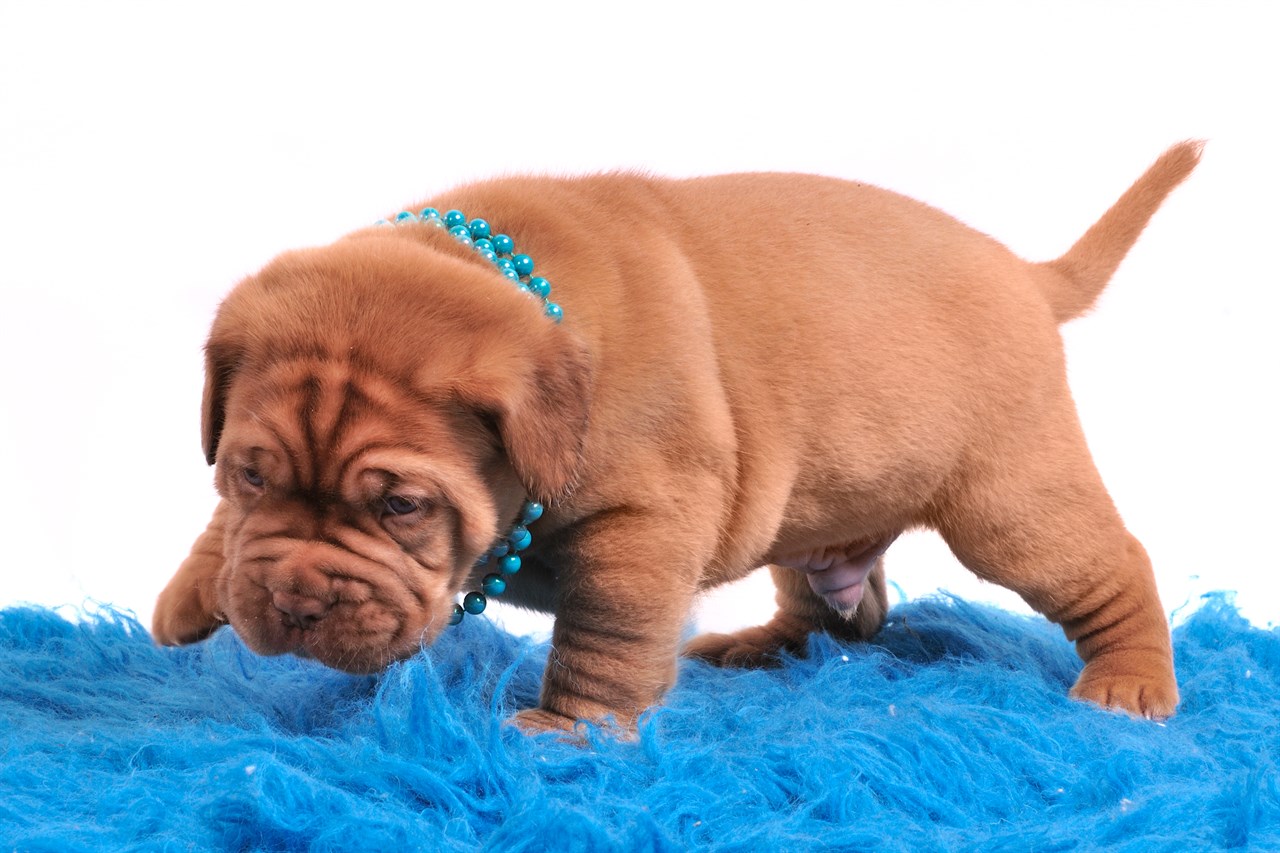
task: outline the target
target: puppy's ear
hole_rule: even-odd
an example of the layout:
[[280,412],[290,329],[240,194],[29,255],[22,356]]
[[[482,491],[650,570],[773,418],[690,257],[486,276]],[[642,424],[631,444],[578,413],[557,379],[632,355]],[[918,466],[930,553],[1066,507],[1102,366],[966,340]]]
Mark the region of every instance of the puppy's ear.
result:
[[212,336],[205,348],[205,380],[202,404],[202,445],[207,463],[213,465],[216,459],[216,453],[225,418],[225,404],[226,394],[240,358],[238,349]]
[[464,401],[494,423],[513,469],[531,497],[548,504],[572,491],[583,466],[593,372],[585,348],[567,335],[556,335],[554,344],[524,354],[519,369],[508,361],[464,383],[458,390]]

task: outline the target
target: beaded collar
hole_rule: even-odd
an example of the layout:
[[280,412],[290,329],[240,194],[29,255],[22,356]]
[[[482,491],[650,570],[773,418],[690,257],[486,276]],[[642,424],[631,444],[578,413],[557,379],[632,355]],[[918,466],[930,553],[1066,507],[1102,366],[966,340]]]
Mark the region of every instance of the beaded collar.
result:
[[[557,323],[562,322],[563,312],[559,305],[549,300],[551,285],[544,277],[533,276],[534,262],[529,255],[516,253],[512,239],[504,234],[493,234],[489,222],[479,218],[469,220],[461,211],[451,210],[442,215],[437,209],[429,207],[417,213],[403,210],[390,220],[384,219],[376,221],[376,226],[397,226],[420,223],[448,231],[460,243],[470,248],[487,260],[524,292],[531,294],[541,302],[545,315]],[[528,548],[533,540],[527,526],[542,516],[545,508],[538,502],[526,501],[512,530],[477,561],[477,567],[496,567],[498,571],[485,574],[480,589],[467,592],[460,604],[455,602],[449,624],[458,625],[467,613],[477,615],[485,610],[488,598],[501,596],[506,590],[507,578],[519,571],[521,567],[519,552]]]

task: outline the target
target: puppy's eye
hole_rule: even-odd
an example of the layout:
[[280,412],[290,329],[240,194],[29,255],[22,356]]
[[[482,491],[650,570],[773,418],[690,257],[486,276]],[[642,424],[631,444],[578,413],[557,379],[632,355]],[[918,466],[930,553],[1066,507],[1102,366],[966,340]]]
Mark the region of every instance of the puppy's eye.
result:
[[243,469],[243,476],[246,482],[251,486],[255,488],[263,488],[265,480],[258,470],[252,467],[247,467]]
[[384,506],[387,513],[395,515],[405,515],[413,512],[418,509],[418,504],[412,499],[397,495],[387,497],[384,501]]

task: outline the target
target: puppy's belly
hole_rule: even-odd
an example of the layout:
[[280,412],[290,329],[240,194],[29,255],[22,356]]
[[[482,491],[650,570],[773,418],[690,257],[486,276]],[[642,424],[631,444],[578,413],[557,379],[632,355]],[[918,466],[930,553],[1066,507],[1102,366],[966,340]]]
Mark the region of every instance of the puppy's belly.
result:
[[879,559],[900,534],[896,532],[887,536],[782,556],[772,560],[773,564],[804,573],[812,590],[838,611],[853,611],[861,601],[865,590],[865,582]]

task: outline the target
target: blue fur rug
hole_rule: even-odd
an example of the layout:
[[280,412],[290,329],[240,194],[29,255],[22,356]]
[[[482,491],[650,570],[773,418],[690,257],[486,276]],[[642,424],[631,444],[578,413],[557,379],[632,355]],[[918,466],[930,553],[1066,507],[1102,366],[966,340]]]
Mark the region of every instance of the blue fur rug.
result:
[[1280,631],[1252,628],[1223,596],[1213,596],[1174,631],[1183,700],[1179,715],[1162,725],[1101,712],[1065,698],[1079,664],[1057,627],[949,598],[900,605],[874,644],[843,646],[815,636],[809,657],[773,671],[723,671],[687,661],[666,704],[644,721],[637,744],[594,737],[590,749],[522,735],[500,724],[512,711],[533,704],[547,647],[501,633],[483,619],[468,619],[429,650],[377,677],[351,677],[297,659],[258,659],[227,630],[189,650],[157,650],[139,624],[113,613],[75,625],[46,610],[0,611],[0,849],[8,850],[310,850],[801,851],[805,850],[1180,851],[1241,847],[1280,851]]

